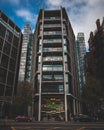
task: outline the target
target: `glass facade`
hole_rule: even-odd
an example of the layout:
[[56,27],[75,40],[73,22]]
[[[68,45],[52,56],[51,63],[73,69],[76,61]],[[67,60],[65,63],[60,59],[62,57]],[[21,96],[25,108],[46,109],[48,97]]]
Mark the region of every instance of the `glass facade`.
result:
[[84,66],[84,60],[85,62],[84,58],[85,60],[86,51],[85,44],[84,33],[78,33],[77,37],[76,46],[77,54],[78,66],[78,70],[80,85],[80,90],[82,93],[82,89],[85,83],[85,79]]
[[31,57],[32,53],[31,55],[32,51],[32,44],[33,40],[32,31],[30,25],[27,23],[26,23],[24,28],[23,37],[22,47],[21,58],[20,62],[19,77],[19,81],[26,81],[24,80],[29,81],[30,81],[30,70],[29,69],[31,65]]
[[[5,15],[1,10],[0,12],[0,113],[1,111],[0,115],[7,114],[5,115],[9,115],[9,105],[7,104],[11,104],[13,99],[13,97],[16,93],[17,82],[18,78],[18,68],[20,55],[21,45],[22,35],[21,30]],[[8,111],[4,106],[6,103],[8,106]]]

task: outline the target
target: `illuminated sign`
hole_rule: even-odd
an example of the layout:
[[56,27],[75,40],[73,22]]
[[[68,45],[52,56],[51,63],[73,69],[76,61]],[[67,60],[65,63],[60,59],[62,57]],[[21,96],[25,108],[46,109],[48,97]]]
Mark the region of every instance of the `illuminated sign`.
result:
[[50,104],[49,103],[48,108],[58,108],[58,105],[56,104]]

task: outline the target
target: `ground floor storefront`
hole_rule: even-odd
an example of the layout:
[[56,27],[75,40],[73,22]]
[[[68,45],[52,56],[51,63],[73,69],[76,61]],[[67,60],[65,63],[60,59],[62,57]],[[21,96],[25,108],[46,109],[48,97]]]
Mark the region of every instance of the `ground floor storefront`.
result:
[[70,120],[72,115],[78,113],[79,113],[80,109],[80,103],[72,97],[71,96],[67,96],[65,101],[65,96],[63,95],[57,95],[53,94],[55,95],[42,95],[41,97],[41,101],[38,96],[36,101],[35,99],[34,108],[34,114],[35,120],[40,121],[68,121]]

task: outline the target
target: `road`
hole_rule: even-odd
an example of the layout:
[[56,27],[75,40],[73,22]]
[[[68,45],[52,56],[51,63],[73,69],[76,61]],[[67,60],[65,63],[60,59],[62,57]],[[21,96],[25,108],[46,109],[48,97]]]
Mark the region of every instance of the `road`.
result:
[[43,122],[27,123],[17,123],[13,122],[15,123],[9,123],[5,125],[0,125],[0,130],[104,130],[104,123],[78,123],[62,122]]

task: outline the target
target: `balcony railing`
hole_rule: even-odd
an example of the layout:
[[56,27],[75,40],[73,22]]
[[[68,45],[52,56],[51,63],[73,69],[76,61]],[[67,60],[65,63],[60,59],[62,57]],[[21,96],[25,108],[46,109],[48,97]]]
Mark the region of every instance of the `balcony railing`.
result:
[[62,61],[62,57],[57,57],[59,58],[55,57],[47,57],[43,58],[43,61]]
[[44,38],[43,43],[61,43],[63,41],[60,39],[51,39],[45,40]]
[[44,20],[61,20],[60,17],[45,17]]
[[43,35],[61,35],[63,33],[60,31],[48,31],[43,33],[45,34]]
[[51,27],[61,27],[61,24],[44,24],[45,29],[46,28]]
[[58,51],[62,51],[62,48],[43,48],[43,51],[46,52],[53,52]]

